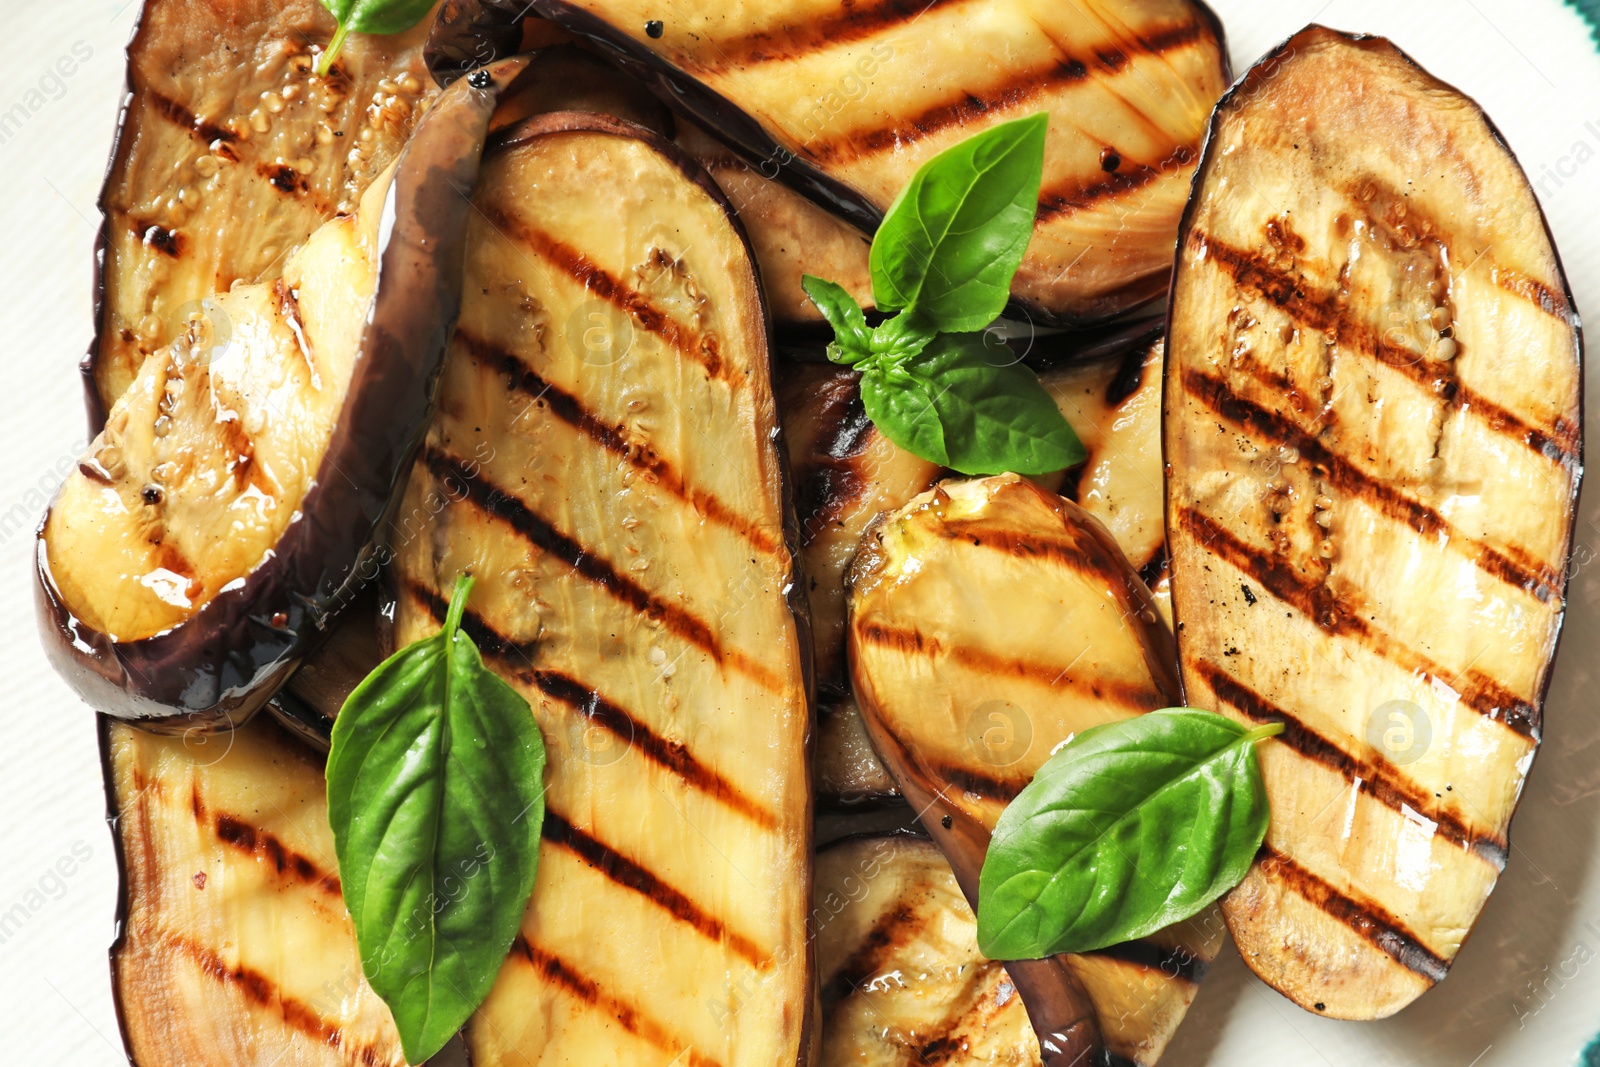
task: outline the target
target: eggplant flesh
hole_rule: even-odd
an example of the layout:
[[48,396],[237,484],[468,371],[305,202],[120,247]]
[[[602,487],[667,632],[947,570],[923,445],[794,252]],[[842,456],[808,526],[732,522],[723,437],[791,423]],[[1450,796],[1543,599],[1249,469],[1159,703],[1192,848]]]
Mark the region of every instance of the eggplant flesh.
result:
[[1308,27],[1262,61],[1218,108],[1182,234],[1171,308],[1164,422],[1173,595],[1187,701],[1251,723],[1283,721],[1287,730],[1260,754],[1273,818],[1259,862],[1224,902],[1228,923],[1251,969],[1301,1006],[1340,1019],[1371,1019],[1395,1013],[1446,975],[1506,861],[1508,824],[1542,733],[1541,709],[1561,623],[1581,454],[1581,336],[1558,258],[1524,174],[1479,108],[1385,41]]
[[478,1067],[525,1062],[769,1065],[808,1062],[815,1034],[813,973],[805,928],[810,898],[809,653],[787,507],[766,327],[755,266],[727,203],[694,161],[644,129],[595,114],[544,114],[505,132],[485,162],[468,239],[466,294],[436,417],[395,522],[393,638],[398,647],[438,630],[452,584],[466,571],[477,577],[464,626],[493,668],[529,700],[551,753],[540,874],[522,930],[491,994],[466,1031]]
[[[870,529],[850,572],[849,652],[855,692],[874,745],[972,901],[990,832],[1007,803],[1023,789],[1058,744],[1085,729],[1179,703],[1174,646],[1149,593],[1107,530],[1080,507],[1015,475],[942,483]],[[1213,913],[1146,939],[1093,953],[1008,964],[1037,1030],[1048,1031],[1028,969],[1054,967],[1046,981],[1053,989],[1070,982],[1091,1007],[1107,1052],[1144,1065],[1158,1059],[1195,992],[1196,970],[1162,965],[1172,951],[1206,962],[1215,955],[1221,924]]]
[[790,2],[728,7],[684,0],[533,0],[532,9],[605,48],[653,86],[663,99],[739,149],[763,176],[775,176],[869,233],[924,160],[990,125],[1044,110],[1053,116],[1034,238],[1012,288],[1018,307],[1037,321],[1069,325],[1108,318],[1165,292],[1176,231],[1208,112],[1228,82],[1220,25],[1208,8],[1188,0],[1159,0],[1133,5],[1106,0],[1065,6],[1030,0],[977,4]]
[[406,1063],[388,1009],[367,984],[342,896],[327,814],[322,762],[265,717],[223,735],[162,736],[101,718],[110,813],[123,873],[119,937],[112,951],[113,986],[129,1060],[139,1067],[317,1067],[355,1063],[399,1067]]
[[44,517],[37,552],[37,591],[46,646],[58,669],[90,704],[107,713],[179,729],[242,721],[264,702],[365,578],[362,567],[404,478],[427,421],[459,295],[466,213],[462,191],[471,189],[496,95],[523,65],[512,59],[496,65],[485,89],[463,84],[438,100],[388,177],[369,187],[358,213],[328,221],[295,253],[275,281],[237,286],[209,301],[213,313],[147,359]]
[[126,98],[103,194],[96,337],[83,371],[94,432],[132,381],[146,357],[185,335],[196,319],[223,323],[205,301],[241,282],[267,281],[281,273],[285,257],[334,214],[354,212],[366,188],[395,160],[412,130],[415,118],[436,94],[421,57],[426,26],[394,36],[353,35],[326,79],[315,76],[316,43],[330,40],[335,22],[318,0],[146,0],[128,55]]

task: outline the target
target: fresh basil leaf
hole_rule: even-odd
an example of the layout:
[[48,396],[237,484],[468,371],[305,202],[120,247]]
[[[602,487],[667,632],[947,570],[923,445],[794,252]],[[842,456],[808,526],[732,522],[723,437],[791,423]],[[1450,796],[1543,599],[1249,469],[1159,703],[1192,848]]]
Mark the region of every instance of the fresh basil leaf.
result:
[[338,27],[334,37],[320,59],[317,68],[318,75],[326,75],[341,49],[349,32],[383,35],[399,33],[412,28],[433,8],[435,0],[322,0],[323,5],[336,17]]
[[408,1062],[420,1064],[447,1043],[487,995],[519,927],[534,884],[543,816],[544,745],[527,701],[484,666],[477,648],[459,626],[472,580],[458,581],[443,631],[391,655],[352,692],[335,722],[326,770],[329,808],[345,902],[352,918],[366,978],[391,1010]]
[[994,126],[936,155],[922,166],[889,209],[871,244],[870,267],[876,305],[885,312],[913,307],[940,331],[956,333],[983,330],[999,316],[1009,300],[1011,283],[1031,238],[1041,181],[1048,116],[1044,113]]
[[899,366],[864,374],[861,387],[865,412],[891,441],[923,458],[972,476],[1001,473],[1042,474],[1066,469],[1084,461],[1086,454],[1080,441],[1032,370],[1017,362],[1004,345],[991,349],[984,334],[941,334],[917,358]]
[[1269,814],[1254,743],[1282,731],[1282,723],[1247,731],[1231,719],[1190,708],[1158,711],[1084,731],[1059,750],[1000,816],[989,846],[979,884],[978,936],[981,952],[996,960],[1038,958],[1063,952],[1085,952],[1142,937],[1194,915],[1238,883],[1248,871],[1267,830]]
[[867,325],[863,311],[850,293],[837,283],[807,274],[802,276],[802,287],[834,331],[836,339],[827,346],[830,361],[853,366],[872,355],[872,331]]
[[937,329],[920,316],[908,311],[903,311],[885,320],[872,330],[870,344],[872,353],[890,362],[902,362],[920,354],[938,334]]

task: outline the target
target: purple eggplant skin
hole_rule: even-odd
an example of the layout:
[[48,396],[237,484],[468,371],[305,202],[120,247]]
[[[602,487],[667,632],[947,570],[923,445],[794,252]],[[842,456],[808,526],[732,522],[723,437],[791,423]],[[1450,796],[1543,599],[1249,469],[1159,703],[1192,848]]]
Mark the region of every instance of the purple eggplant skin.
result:
[[468,77],[437,101],[408,144],[386,203],[374,303],[362,335],[356,368],[316,479],[274,550],[247,575],[173,628],[141,640],[119,641],[77,619],[52,580],[41,523],[36,555],[36,599],[43,642],[53,665],[83,699],[103,713],[167,731],[228,727],[242,722],[262,706],[324,635],[330,618],[370,577],[373,548],[401,491],[431,415],[439,376],[460,303],[466,221],[491,114],[501,93],[526,65],[521,58],[501,61]]
[[522,20],[529,6],[522,0],[446,0],[438,9],[424,51],[424,61],[439,86],[446,87],[470,71],[521,50]]

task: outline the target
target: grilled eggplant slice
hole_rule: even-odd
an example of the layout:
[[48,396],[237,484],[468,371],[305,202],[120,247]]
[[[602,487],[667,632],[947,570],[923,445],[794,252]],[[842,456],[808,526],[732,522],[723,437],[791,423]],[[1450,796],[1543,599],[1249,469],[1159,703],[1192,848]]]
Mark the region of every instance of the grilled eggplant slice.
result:
[[1261,757],[1273,818],[1259,862],[1224,907],[1247,964],[1298,1004],[1339,1019],[1371,1019],[1396,1012],[1444,976],[1506,862],[1508,824],[1541,735],[1541,706],[1560,627],[1580,460],[1581,338],[1560,265],[1526,177],[1474,102],[1428,75],[1388,42],[1310,27],[1267,56],[1218,108],[1183,233],[1170,318],[1165,424],[1173,594],[1188,701],[1250,722],[1283,721],[1288,729]]
[[45,643],[58,670],[91,705],[112,715],[185,729],[246,719],[287,676],[339,606],[363,580],[370,544],[383,525],[427,422],[460,292],[467,203],[496,94],[523,66],[514,58],[483,72],[482,89],[463,82],[435,104],[387,181],[369,188],[359,214],[329,221],[293,256],[275,282],[239,286],[215,298],[212,319],[232,323],[227,339],[203,322],[145,362],[76,471],[67,479],[40,528],[36,584]]
[[442,594],[464,570],[478,576],[465,626],[494,668],[529,699],[552,752],[540,876],[523,929],[491,995],[467,1030],[477,1067],[530,1062],[770,1065],[806,1062],[814,1036],[814,990],[805,923],[810,897],[809,703],[803,605],[786,508],[765,319],[755,266],[729,206],[706,174],[668,142],[613,118],[570,112],[541,116],[511,130],[485,164],[469,235],[466,295],[436,418],[396,522],[394,633],[398,645],[436,631],[445,606]]
[[[874,746],[973,901],[990,831],[1007,803],[1023,789],[1058,744],[1084,729],[1179,703],[1174,647],[1148,592],[1106,529],[1077,506],[1013,474],[969,481],[941,483],[870,530],[850,571],[849,649],[855,690]],[[1191,978],[1156,967],[1131,975],[1122,965],[1128,958],[1152,958],[1174,945],[1202,960],[1214,956],[1216,932],[1201,923],[1192,931],[1181,925],[1152,940],[1039,962],[1086,989],[1109,1052],[1145,1064],[1158,1057],[1194,994]],[[1049,1030],[1034,1007],[1026,961],[1008,965],[1038,1030]]]
[[315,43],[329,41],[335,22],[318,0],[147,0],[128,50],[127,95],[101,201],[102,221],[97,287],[97,336],[84,367],[92,430],[98,432],[116,399],[128,388],[146,357],[176,340],[211,310],[201,302],[239,282],[270,280],[282,270],[284,257],[334,214],[354,212],[365,190],[398,156],[420,111],[436,93],[422,61],[425,27],[394,36],[353,36],[326,79],[314,76]]
[[[1159,0],[1053,5],[1021,0],[984,4],[913,4],[894,1],[748,4],[734,11],[698,0],[532,0],[531,9],[602,47],[668,102],[741,151],[763,177],[776,177],[868,233],[923,161],[988,125],[1046,109],[1053,117],[1034,238],[1012,289],[1018,306],[1037,322],[1075,324],[1108,318],[1165,292],[1174,240],[1207,114],[1228,80],[1221,26],[1208,8],[1194,0]],[[497,0],[477,0],[483,7],[462,21],[456,50],[494,50],[496,13],[516,18],[520,7]]]
[[[822,1067],[900,1067],[905,1064],[976,1063],[1030,1067],[1041,1063],[1038,1041],[1003,964],[982,957],[976,943],[976,921],[946,859],[929,839],[912,833],[889,833],[842,839],[818,851],[813,908],[823,1000]],[[1168,1035],[1182,1017],[1199,979],[1226,937],[1221,919],[1213,911],[1208,931],[1199,919],[1183,926],[1183,934],[1078,961],[1101,1019],[1117,1020],[1128,1030]],[[1138,1062],[1154,1062],[1159,1046],[1142,1048]]]
[[123,869],[120,934],[112,953],[113,983],[130,1061],[144,1067],[332,1067],[354,1063],[399,1067],[405,1062],[388,1010],[367,984],[340,889],[320,761],[265,717],[235,731],[215,735],[161,736],[101,718],[109,807]]

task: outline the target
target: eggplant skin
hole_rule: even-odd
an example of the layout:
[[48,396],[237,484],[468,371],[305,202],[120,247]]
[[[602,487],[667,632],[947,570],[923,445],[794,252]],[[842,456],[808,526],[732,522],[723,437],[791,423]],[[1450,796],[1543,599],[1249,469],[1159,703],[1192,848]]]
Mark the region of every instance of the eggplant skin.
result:
[[520,937],[465,1037],[476,1067],[529,1063],[676,1063],[748,1067],[809,1063],[816,1034],[814,970],[805,920],[810,907],[811,791],[807,762],[812,716],[805,603],[773,394],[770,337],[755,262],[727,201],[707,174],[671,142],[640,127],[590,112],[540,114],[499,134],[486,155],[469,228],[465,297],[436,416],[395,520],[392,621],[396,646],[438,631],[450,589],[465,570],[477,577],[464,623],[491,668],[527,698],[551,753],[540,874]]
[[[1013,286],[1014,312],[1041,323],[1076,325],[1108,319],[1165,292],[1175,235],[1209,108],[1227,84],[1227,59],[1220,23],[1208,7],[1189,0],[1061,5],[1025,0],[983,4],[850,3],[745,5],[735,10],[697,0],[532,0],[531,9],[601,48],[673,106],[740,151],[761,176],[780,180],[869,234],[922,161],[988,125],[1047,109],[1054,117],[1033,243]],[[462,21],[482,33],[492,17]]]
[[1310,26],[1264,58],[1217,107],[1182,230],[1169,316],[1163,424],[1173,599],[1187,702],[1251,723],[1284,722],[1285,732],[1260,750],[1272,820],[1258,863],[1223,903],[1229,926],[1250,968],[1303,1008],[1338,1019],[1378,1019],[1400,1010],[1446,975],[1506,862],[1509,824],[1542,734],[1542,711],[1563,615],[1581,465],[1582,336],[1559,259],[1526,176],[1478,106],[1385,41]]
[[275,276],[285,255],[328,218],[353,211],[363,192],[398,156],[417,117],[435,94],[421,56],[426,25],[394,36],[353,35],[327,79],[313,76],[313,44],[331,39],[334,19],[317,0],[144,0],[138,25],[128,47],[126,95],[100,201],[102,216],[95,271],[96,337],[82,366],[91,433],[96,433],[146,357],[179,336],[204,299],[241,281],[251,283]]
[[[270,553],[177,622],[152,634],[124,640],[83,620],[51,575],[52,524],[59,518],[54,504],[40,528],[35,588],[43,641],[56,670],[98,711],[174,730],[238,724],[260,707],[322,634],[330,614],[355,594],[366,575],[373,539],[383,528],[428,421],[449,332],[459,304],[467,203],[460,190],[472,189],[491,111],[500,91],[523,68],[522,60],[506,60],[494,67],[487,89],[466,85],[440,99],[407,147],[389,193],[370,313],[360,327],[350,382],[312,481]],[[92,499],[95,487],[114,480],[91,451],[57,497]],[[231,480],[232,468],[215,476]]]

